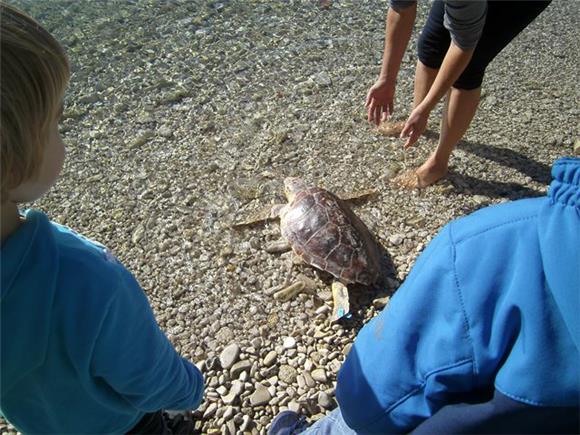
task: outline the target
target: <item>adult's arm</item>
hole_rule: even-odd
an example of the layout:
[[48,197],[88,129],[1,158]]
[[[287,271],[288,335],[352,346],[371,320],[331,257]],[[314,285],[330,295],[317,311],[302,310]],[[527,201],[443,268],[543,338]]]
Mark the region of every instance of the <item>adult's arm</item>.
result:
[[397,77],[404,53],[406,49],[411,35],[416,14],[416,2],[410,2],[402,4],[399,2],[392,2],[387,14],[385,29],[385,37],[383,58],[381,71],[378,79],[368,92],[366,103],[368,111],[368,118],[369,122],[375,122],[378,126],[384,113],[389,116],[394,112],[394,104],[393,100]]
[[433,84],[424,100],[413,111],[406,123],[400,137],[408,137],[404,147],[412,146],[426,129],[429,114],[440,100],[450,89],[454,82],[458,79],[469,63],[483,31],[487,14],[487,1],[446,0],[445,5],[444,26],[450,31],[451,43]]
[[401,137],[408,137],[404,146],[408,147],[412,146],[426,129],[429,116],[432,110],[441,99],[450,89],[453,84],[459,77],[469,63],[473,55],[474,48],[467,49],[463,49],[458,46],[452,41],[433,84],[425,98],[413,111],[406,122],[404,127],[401,133]]

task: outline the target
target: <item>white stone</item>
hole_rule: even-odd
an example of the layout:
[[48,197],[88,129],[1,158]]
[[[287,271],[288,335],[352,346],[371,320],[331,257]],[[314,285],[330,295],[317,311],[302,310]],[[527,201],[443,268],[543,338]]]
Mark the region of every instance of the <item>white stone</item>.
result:
[[296,344],[296,342],[295,338],[288,336],[289,337],[285,337],[283,341],[283,347],[286,349],[291,349],[295,348]]

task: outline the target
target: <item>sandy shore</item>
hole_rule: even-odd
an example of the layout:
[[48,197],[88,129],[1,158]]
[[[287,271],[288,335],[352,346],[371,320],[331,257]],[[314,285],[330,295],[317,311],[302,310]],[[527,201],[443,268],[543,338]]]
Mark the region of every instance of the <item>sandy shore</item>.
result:
[[[205,402],[198,413],[198,429],[203,433],[264,433],[273,416],[284,408],[299,409],[314,420],[334,407],[335,376],[357,330],[385,305],[384,295],[396,289],[425,245],[445,223],[487,205],[545,193],[552,161],[570,153],[579,135],[578,46],[580,2],[556,1],[488,67],[481,107],[472,126],[452,158],[449,179],[418,193],[396,189],[388,180],[398,171],[418,165],[434,147],[434,139],[424,139],[405,155],[398,140],[385,137],[367,124],[364,108],[366,92],[378,74],[382,51],[385,2],[321,2],[203,1],[77,1],[53,0],[44,2],[13,1],[42,22],[67,47],[73,71],[62,127],[69,154],[62,177],[53,190],[34,206],[45,210],[53,219],[107,245],[135,275],[147,293],[160,324],[180,352],[201,366],[207,381]],[[354,208],[390,253],[396,270],[384,293],[352,288],[353,318],[341,324],[329,323],[329,280],[306,266],[293,266],[291,275],[305,274],[316,281],[318,290],[281,304],[266,291],[286,281],[291,257],[264,253],[264,245],[280,236],[276,222],[239,230],[230,228],[233,222],[282,199],[282,179],[289,175],[299,176],[339,193],[375,188],[380,195]],[[404,120],[411,102],[416,39],[429,7],[422,2],[413,40],[402,65],[397,92],[396,116]],[[235,353],[236,369],[223,368],[219,356],[225,348]],[[439,108],[431,115],[431,129],[436,133]],[[0,423],[2,433],[12,430]]]

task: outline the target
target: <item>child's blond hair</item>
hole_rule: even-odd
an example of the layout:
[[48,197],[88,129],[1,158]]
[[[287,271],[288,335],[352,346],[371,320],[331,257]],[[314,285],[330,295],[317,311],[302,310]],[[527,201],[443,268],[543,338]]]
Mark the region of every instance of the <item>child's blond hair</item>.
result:
[[2,202],[5,200],[7,191],[23,182],[35,177],[42,160],[43,148],[47,141],[51,121],[55,119],[59,105],[69,78],[69,66],[67,58],[62,47],[43,27],[30,17],[11,6],[0,2],[0,79],[1,85],[0,116],[0,150],[1,170],[0,174]]

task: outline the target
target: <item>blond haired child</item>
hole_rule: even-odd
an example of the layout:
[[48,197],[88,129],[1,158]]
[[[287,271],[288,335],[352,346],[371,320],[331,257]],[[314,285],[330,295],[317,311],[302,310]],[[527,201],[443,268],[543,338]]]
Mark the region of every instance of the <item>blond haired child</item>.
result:
[[0,292],[1,328],[0,413],[21,432],[29,433],[170,433],[162,409],[194,409],[199,406],[203,392],[203,379],[199,369],[179,356],[157,324],[146,296],[133,276],[101,245],[49,220],[45,214],[37,210],[19,211],[18,204],[36,200],[46,193],[55,182],[62,168],[65,151],[57,126],[63,109],[63,94],[69,78],[69,66],[65,53],[57,41],[34,20],[10,6],[0,3],[1,99],[0,151],[1,165],[1,285]]

